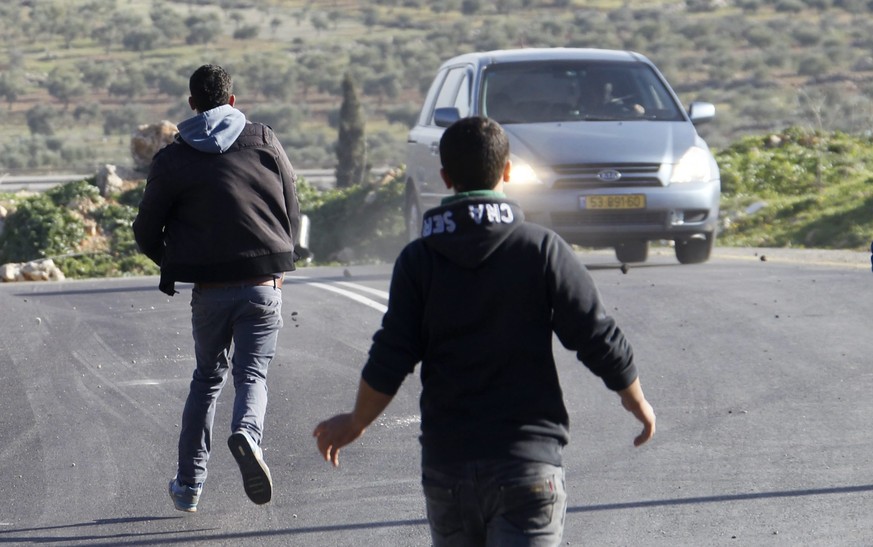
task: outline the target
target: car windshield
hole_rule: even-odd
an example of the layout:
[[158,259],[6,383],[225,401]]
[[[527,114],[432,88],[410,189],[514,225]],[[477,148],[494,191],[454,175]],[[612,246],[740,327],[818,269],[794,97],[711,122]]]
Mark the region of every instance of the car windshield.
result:
[[578,121],[644,120],[679,121],[684,119],[679,107],[662,81],[649,66],[643,63],[621,63],[574,61],[537,62],[495,64],[485,69],[481,100],[481,113],[503,124]]

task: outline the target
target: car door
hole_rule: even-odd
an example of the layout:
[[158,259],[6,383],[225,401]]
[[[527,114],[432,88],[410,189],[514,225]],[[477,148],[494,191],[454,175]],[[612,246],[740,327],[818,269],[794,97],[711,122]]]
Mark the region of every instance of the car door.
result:
[[436,125],[434,121],[434,112],[437,108],[452,107],[457,108],[460,117],[469,116],[471,112],[472,80],[472,65],[465,64],[457,66],[444,68],[436,77],[428,94],[417,124],[410,132],[408,138],[407,165],[408,177],[415,185],[421,206],[420,211],[424,211],[439,204],[440,200],[450,193],[445,187],[439,174],[441,167],[439,155],[439,144],[444,128]]

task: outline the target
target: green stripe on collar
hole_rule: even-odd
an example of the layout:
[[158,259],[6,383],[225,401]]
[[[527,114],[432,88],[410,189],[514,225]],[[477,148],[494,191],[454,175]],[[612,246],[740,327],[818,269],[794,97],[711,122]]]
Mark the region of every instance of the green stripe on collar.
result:
[[499,192],[494,190],[476,190],[472,191],[462,192],[443,198],[440,205],[445,205],[460,200],[470,198],[496,198],[503,199],[507,197],[503,192]]

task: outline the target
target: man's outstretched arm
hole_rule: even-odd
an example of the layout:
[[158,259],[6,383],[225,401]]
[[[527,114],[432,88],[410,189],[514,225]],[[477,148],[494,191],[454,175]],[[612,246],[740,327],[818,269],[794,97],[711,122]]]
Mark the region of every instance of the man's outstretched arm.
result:
[[351,413],[340,414],[318,424],[312,434],[316,439],[318,449],[326,461],[330,462],[335,466],[339,465],[338,457],[340,449],[362,436],[365,430],[387,407],[393,398],[393,396],[378,391],[373,388],[362,378],[360,381],[354,409]]

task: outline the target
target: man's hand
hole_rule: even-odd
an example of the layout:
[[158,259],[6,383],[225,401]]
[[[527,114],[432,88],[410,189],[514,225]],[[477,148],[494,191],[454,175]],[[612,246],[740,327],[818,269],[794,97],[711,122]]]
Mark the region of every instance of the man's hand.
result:
[[365,430],[385,409],[392,399],[393,395],[382,393],[373,388],[361,377],[353,413],[340,414],[318,424],[312,434],[316,439],[318,449],[326,461],[331,462],[335,467],[339,465],[338,457],[340,449],[359,438]]
[[337,415],[318,424],[312,434],[316,439],[318,449],[326,461],[331,462],[336,468],[339,464],[339,450],[362,436],[365,429],[355,423],[351,413]]
[[634,446],[640,446],[648,441],[654,436],[656,427],[656,417],[652,406],[646,399],[640,384],[639,377],[630,386],[618,392],[621,398],[621,402],[624,408],[633,414],[643,425],[643,430],[634,440]]

